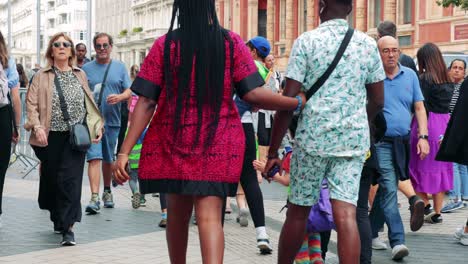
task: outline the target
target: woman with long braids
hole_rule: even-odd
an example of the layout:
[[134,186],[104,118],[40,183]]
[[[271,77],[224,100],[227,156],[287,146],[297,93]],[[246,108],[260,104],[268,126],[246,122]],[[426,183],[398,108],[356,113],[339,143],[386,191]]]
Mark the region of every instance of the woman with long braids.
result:
[[119,153],[114,171],[115,179],[121,184],[129,179],[126,168],[130,151],[147,124],[151,121],[142,149],[139,170],[141,193],[167,193],[168,204],[167,239],[171,263],[185,263],[188,238],[188,228],[193,206],[196,212],[203,263],[223,263],[224,239],[221,213],[226,196],[235,196],[241,172],[245,145],[245,139],[239,115],[232,98],[233,92],[252,105],[265,109],[299,111],[305,102],[303,94],[292,98],[279,95],[265,89],[256,89],[264,84],[251,57],[249,50],[238,35],[223,28],[219,24],[215,9],[215,0],[175,0],[170,28],[167,34],[156,40],[132,86],[132,90],[140,96],[134,111],[135,118]]

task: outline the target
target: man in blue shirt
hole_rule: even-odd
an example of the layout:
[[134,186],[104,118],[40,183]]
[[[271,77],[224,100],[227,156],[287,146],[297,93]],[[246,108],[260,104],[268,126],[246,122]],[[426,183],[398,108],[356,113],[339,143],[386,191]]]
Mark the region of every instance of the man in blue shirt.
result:
[[[381,175],[378,179],[379,187],[370,215],[373,240],[371,245],[375,249],[386,249],[387,245],[378,239],[378,232],[385,222],[389,229],[388,235],[392,249],[392,259],[399,260],[407,256],[409,251],[405,244],[404,229],[398,207],[397,192],[398,188],[399,173],[405,169],[409,156],[403,157],[404,153],[395,154],[397,149],[406,148],[409,136],[412,113],[412,108],[414,108],[419,131],[419,141],[416,147],[421,159],[424,159],[429,152],[429,146],[427,140],[427,118],[424,106],[424,99],[419,85],[419,81],[414,71],[399,64],[398,60],[400,52],[397,40],[389,35],[378,40],[378,46],[386,75],[384,82],[385,100],[383,112],[387,123],[387,128],[384,139],[375,145]],[[424,204],[416,195],[410,198],[410,208],[422,223],[424,210]]]
[[[105,120],[105,131],[100,143],[92,145],[87,154],[87,160],[89,164],[88,173],[92,195],[89,205],[86,208],[86,212],[90,214],[94,214],[98,213],[100,209],[99,192],[101,161],[103,161],[102,168],[104,183],[104,191],[102,199],[106,208],[114,208],[113,198],[110,187],[112,177],[111,170],[114,159],[114,154],[121,123],[120,119],[121,103],[131,97],[131,90],[129,89],[131,82],[126,67],[121,61],[111,60],[113,41],[111,36],[105,33],[100,33],[94,37],[93,42],[96,52],[96,60],[90,62],[85,64],[82,69],[87,74],[90,89],[93,91],[95,100],[98,105]],[[104,75],[108,69],[108,73],[104,82]]]

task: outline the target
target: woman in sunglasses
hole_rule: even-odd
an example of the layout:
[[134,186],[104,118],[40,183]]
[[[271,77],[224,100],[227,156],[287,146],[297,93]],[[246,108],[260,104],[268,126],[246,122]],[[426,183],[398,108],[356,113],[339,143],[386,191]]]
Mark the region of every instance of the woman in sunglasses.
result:
[[[54,225],[54,232],[63,236],[61,244],[65,246],[76,245],[72,229],[75,222],[80,222],[82,213],[80,204],[82,179],[86,152],[74,150],[70,143],[70,126],[80,123],[86,123],[93,143],[98,142],[102,135],[103,120],[97,107],[93,100],[93,96],[88,86],[86,74],[74,65],[76,59],[74,46],[72,40],[63,33],[58,33],[50,39],[45,56],[48,62],[48,66],[42,69],[36,74],[28,91],[26,103],[27,109],[27,122],[24,129],[31,131],[30,143],[41,163],[40,172],[39,207],[50,211],[50,218]],[[60,91],[61,91],[69,117],[68,122],[64,120],[64,113],[61,108]]]

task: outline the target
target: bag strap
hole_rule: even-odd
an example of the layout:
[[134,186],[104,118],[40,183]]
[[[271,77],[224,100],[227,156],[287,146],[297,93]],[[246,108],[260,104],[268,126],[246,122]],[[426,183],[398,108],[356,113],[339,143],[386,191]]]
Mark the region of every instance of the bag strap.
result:
[[[53,70],[55,75],[54,80],[54,84],[55,84],[58,95],[60,102],[60,106],[64,119],[64,120],[67,124],[70,119],[70,118],[65,101],[65,99],[62,88],[58,79],[57,72],[56,74],[55,67]],[[69,124],[68,124],[69,126],[71,125]]]
[[112,61],[111,59],[106,69],[102,83],[97,105],[98,105],[99,109],[100,107],[102,102],[102,98],[105,87],[105,84],[110,67],[112,63]]
[[307,92],[306,95],[306,99],[309,100],[318,90],[326,81],[334,70],[341,59],[354,33],[354,29],[350,27],[349,27],[347,32],[344,38],[334,59],[326,71]]

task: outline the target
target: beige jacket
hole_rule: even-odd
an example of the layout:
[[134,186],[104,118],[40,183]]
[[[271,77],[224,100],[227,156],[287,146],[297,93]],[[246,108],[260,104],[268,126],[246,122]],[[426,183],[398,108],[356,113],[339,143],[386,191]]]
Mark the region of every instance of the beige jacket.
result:
[[[55,75],[50,66],[48,66],[35,74],[26,96],[26,100],[27,120],[24,126],[25,129],[29,131],[39,128],[43,128],[46,132],[47,135],[50,128],[52,108],[52,102],[53,88]],[[93,99],[93,96],[88,86],[86,74],[80,69],[76,67],[73,67],[73,72],[82,86],[85,93],[85,104],[87,112],[86,118],[86,122],[90,133],[91,139],[95,139],[98,135],[103,133],[104,120],[98,108]],[[31,133],[30,140],[30,145],[45,147],[39,143],[34,133]]]

